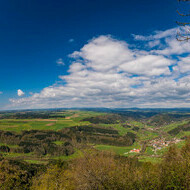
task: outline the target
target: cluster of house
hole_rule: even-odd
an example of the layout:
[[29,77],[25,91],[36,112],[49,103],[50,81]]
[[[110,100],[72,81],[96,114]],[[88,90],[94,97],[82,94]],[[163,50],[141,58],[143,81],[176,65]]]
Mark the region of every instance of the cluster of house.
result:
[[[149,146],[152,146],[153,147],[155,152],[158,150],[159,150],[172,144],[175,144],[181,141],[180,139],[174,138],[170,140],[167,140],[163,138],[159,138],[157,139],[156,139],[149,141]],[[135,149],[135,148],[133,149],[128,152],[127,152],[123,154],[134,153],[140,153],[141,150],[139,149]]]
[[134,149],[136,148],[133,149],[128,152],[127,152],[123,154],[134,153],[140,153],[140,149]]
[[154,149],[154,151],[162,149],[164,147],[166,147],[172,144],[175,144],[181,141],[180,139],[175,138],[171,140],[166,140],[163,138],[158,138],[160,139],[156,139],[149,142],[150,143],[150,147],[151,145]]
[[135,149],[135,148],[131,150],[130,149],[130,153],[140,153],[140,149]]

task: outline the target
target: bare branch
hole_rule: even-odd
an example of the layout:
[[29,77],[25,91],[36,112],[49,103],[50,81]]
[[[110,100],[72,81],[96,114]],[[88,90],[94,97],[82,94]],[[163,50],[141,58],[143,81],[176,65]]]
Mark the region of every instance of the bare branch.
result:
[[179,26],[183,26],[190,25],[190,21],[189,23],[184,22],[180,22],[176,21],[176,22]]
[[186,35],[183,35],[178,32],[176,36],[176,39],[179,41],[186,41],[190,40],[190,36]]
[[[182,22],[176,21],[177,25],[181,26],[180,29],[181,30],[177,32],[176,39],[179,41],[186,41],[190,40],[190,28],[187,26],[190,25],[190,22]],[[190,16],[190,12],[189,14],[180,13],[177,9],[177,12],[180,16],[185,17],[186,17]],[[190,0],[178,0],[178,2],[183,2],[181,1],[186,2],[190,2]]]
[[180,13],[177,9],[177,13],[181,16],[190,16],[190,14],[186,14]]

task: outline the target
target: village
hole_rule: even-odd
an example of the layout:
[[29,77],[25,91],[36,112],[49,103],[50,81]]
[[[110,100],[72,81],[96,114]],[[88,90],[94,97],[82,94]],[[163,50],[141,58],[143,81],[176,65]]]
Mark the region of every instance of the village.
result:
[[160,150],[165,147],[168,147],[169,145],[176,144],[182,141],[181,139],[174,138],[170,140],[166,140],[165,138],[159,138],[149,141],[149,146],[152,146],[153,147],[153,151],[156,152],[158,150]]
[[[169,146],[173,144],[176,144],[182,141],[181,139],[174,138],[170,140],[166,140],[165,138],[159,138],[149,141],[148,146],[152,147],[155,154],[158,151],[156,150],[161,150],[161,149]],[[135,149],[131,149],[128,153],[127,151],[125,154],[132,153],[140,153],[141,151],[141,149],[139,149],[133,148]]]

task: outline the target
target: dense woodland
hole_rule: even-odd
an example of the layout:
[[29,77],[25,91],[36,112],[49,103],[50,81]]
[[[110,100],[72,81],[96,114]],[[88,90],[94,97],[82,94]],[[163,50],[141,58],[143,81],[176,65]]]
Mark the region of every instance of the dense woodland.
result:
[[[3,152],[27,153],[33,152],[34,154],[39,155],[44,155],[48,154],[55,155],[69,155],[73,153],[74,151],[72,144],[69,141],[70,138],[67,135],[53,131],[36,131],[30,130],[32,131],[24,131],[20,134],[17,134],[12,132],[0,131],[0,142],[3,143],[13,145],[18,145],[17,147],[12,148],[8,146],[9,145],[5,146],[4,145],[0,146],[0,150]],[[66,142],[61,145],[63,146],[58,146],[52,142],[57,140],[63,140]]]

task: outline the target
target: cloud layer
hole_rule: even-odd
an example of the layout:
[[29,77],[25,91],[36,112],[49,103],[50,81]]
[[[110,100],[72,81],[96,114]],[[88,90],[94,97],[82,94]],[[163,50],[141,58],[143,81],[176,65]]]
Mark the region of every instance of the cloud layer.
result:
[[11,107],[20,108],[37,108],[60,107],[137,107],[185,107],[190,106],[190,43],[176,41],[175,36],[177,28],[164,31],[158,31],[149,36],[145,36],[133,35],[135,40],[140,40],[141,44],[141,48],[135,48],[126,42],[116,39],[111,36],[100,36],[92,39],[79,50],[74,52],[69,56],[72,61],[67,74],[59,77],[63,85],[53,85],[44,89],[39,93],[35,93],[31,96],[26,98],[10,99],[11,103]]

